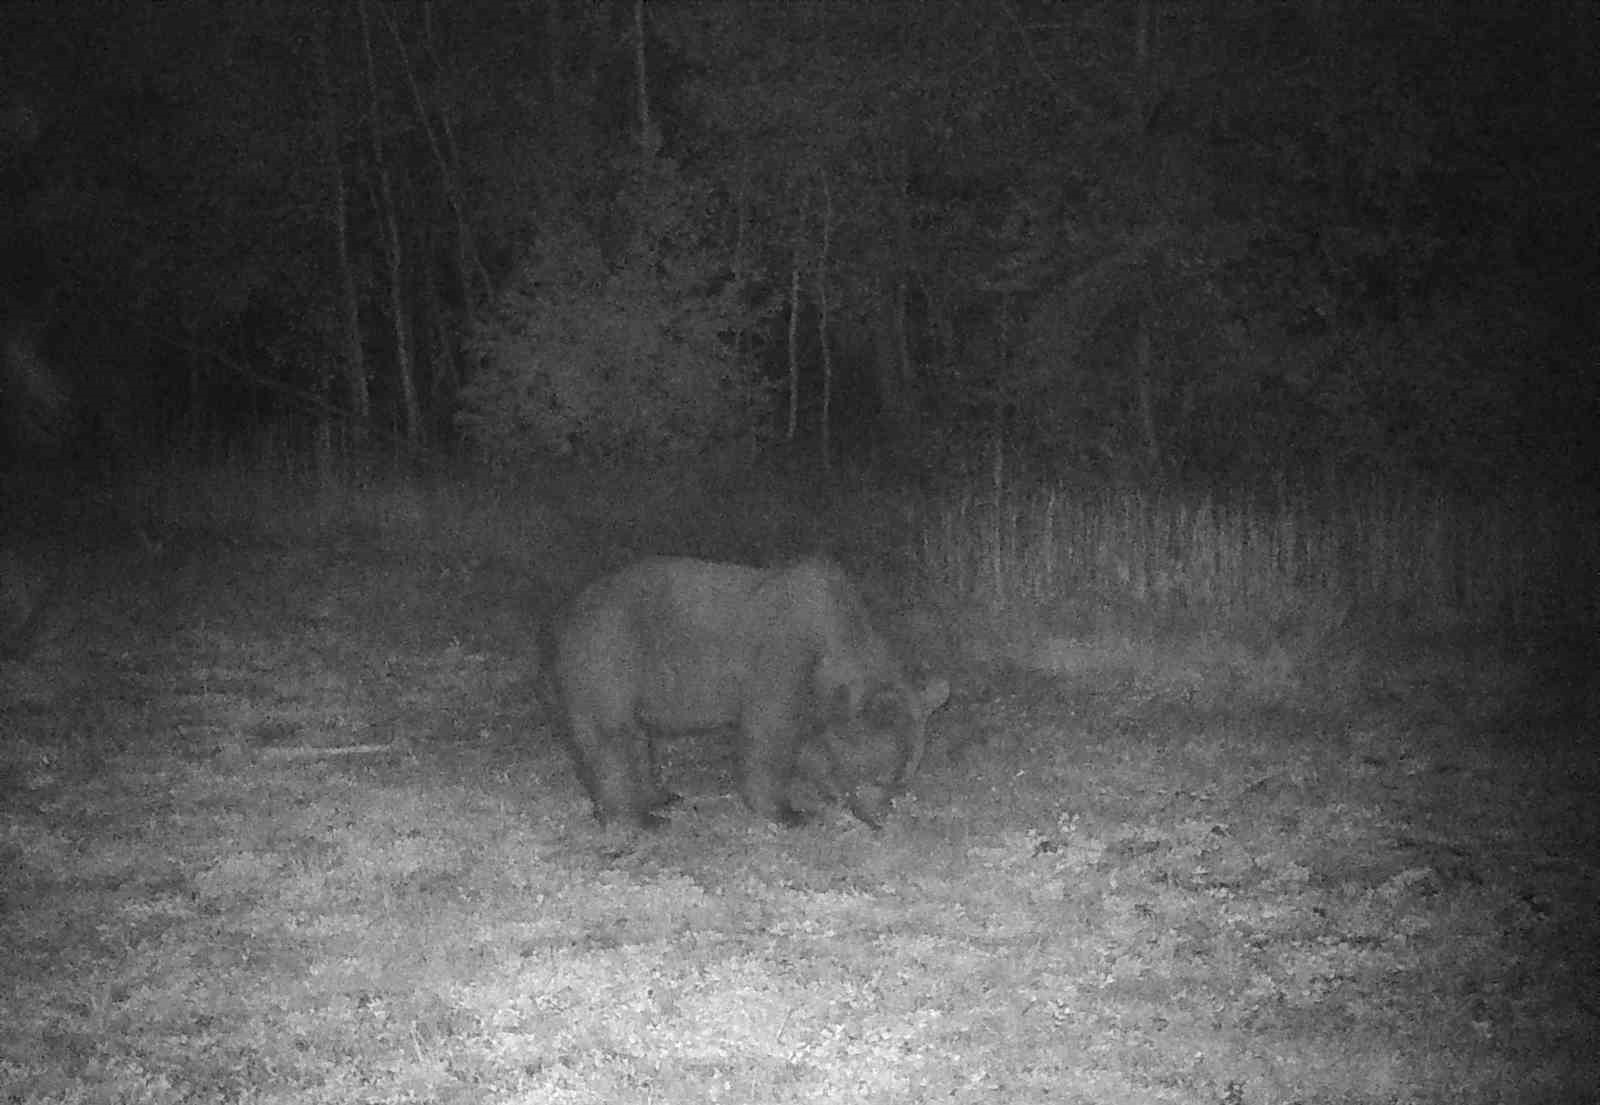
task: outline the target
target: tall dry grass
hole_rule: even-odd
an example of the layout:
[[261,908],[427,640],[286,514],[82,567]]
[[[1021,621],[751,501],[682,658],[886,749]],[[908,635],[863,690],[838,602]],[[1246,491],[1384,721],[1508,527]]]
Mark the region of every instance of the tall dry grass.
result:
[[1308,492],[1282,486],[1257,496],[991,485],[973,485],[932,504],[919,549],[922,568],[947,593],[974,597],[993,609],[1010,610],[1096,601],[1151,617],[1220,626],[1267,626],[1314,616],[1335,626],[1351,619],[1393,628],[1423,630],[1474,629],[1523,634],[1600,620],[1600,523],[1593,509],[1547,497],[1467,497],[1413,487],[1360,486]]
[[[713,551],[743,549],[803,552],[815,547],[849,547],[849,532],[877,534],[866,545],[901,544],[907,528],[883,526],[884,518],[908,519],[922,574],[942,593],[998,611],[1027,612],[1094,604],[1144,625],[1165,620],[1203,628],[1269,630],[1287,624],[1332,631],[1351,621],[1401,630],[1490,630],[1518,636],[1600,623],[1600,511],[1582,498],[1543,494],[1471,496],[1410,485],[1365,484],[1308,490],[1282,485],[1253,493],[1160,491],[971,480],[916,507],[884,491],[840,485],[807,501],[794,482],[753,471],[742,491],[721,480],[710,496],[632,480],[633,493],[578,470],[508,478],[473,470],[415,472],[393,459],[338,452],[315,464],[304,447],[262,439],[226,455],[130,471],[116,495],[155,530],[172,526],[312,540],[330,531],[364,530],[400,539],[430,535],[437,541],[527,545],[557,516],[646,551]],[[752,542],[741,529],[783,531]]]

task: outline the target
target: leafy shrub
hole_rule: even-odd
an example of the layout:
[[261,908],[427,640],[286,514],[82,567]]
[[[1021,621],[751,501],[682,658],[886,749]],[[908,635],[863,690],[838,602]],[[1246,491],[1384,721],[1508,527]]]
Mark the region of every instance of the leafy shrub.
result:
[[660,185],[670,199],[653,199],[654,209],[633,213],[633,244],[616,264],[608,266],[592,233],[576,228],[548,236],[503,292],[474,337],[479,369],[464,389],[458,421],[470,441],[492,462],[504,463],[542,454],[587,454],[614,460],[667,458],[762,435],[770,408],[771,388],[739,352],[735,339],[755,322],[743,282],[726,278],[726,268],[692,237],[678,208],[697,200],[671,178]]

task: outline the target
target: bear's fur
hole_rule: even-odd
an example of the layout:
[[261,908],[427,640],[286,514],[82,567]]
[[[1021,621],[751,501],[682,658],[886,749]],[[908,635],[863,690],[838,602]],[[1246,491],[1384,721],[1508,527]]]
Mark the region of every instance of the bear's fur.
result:
[[771,570],[688,559],[655,558],[636,563],[591,585],[577,598],[555,628],[553,676],[579,772],[601,820],[650,827],[660,823],[659,810],[673,799],[656,778],[654,733],[735,726],[739,791],[751,811],[787,825],[804,821],[790,795],[801,750],[816,748],[830,787],[862,821],[876,826],[915,774],[923,754],[926,718],[949,696],[944,680],[914,686],[872,625],[857,591],[837,565],[818,558]]

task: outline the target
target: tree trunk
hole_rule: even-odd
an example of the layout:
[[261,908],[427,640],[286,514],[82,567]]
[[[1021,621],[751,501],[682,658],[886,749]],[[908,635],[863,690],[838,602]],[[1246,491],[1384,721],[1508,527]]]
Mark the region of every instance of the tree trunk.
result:
[[788,403],[786,440],[792,444],[797,437],[798,421],[799,371],[798,360],[798,332],[801,280],[799,237],[797,233],[792,262],[787,335],[788,382]]
[[404,263],[401,240],[383,137],[381,102],[378,92],[373,48],[365,0],[358,0],[357,7],[361,19],[368,91],[368,120],[373,159],[373,178],[387,264],[390,322],[395,345],[394,352],[400,394],[402,434],[408,445],[416,446],[419,425],[412,353],[404,291]]
[[828,293],[828,270],[833,216],[830,185],[824,171],[822,182],[824,200],[822,234],[817,270],[818,335],[822,375],[822,397],[820,421],[820,450],[823,469],[826,473],[831,467],[831,414],[833,383],[833,368],[829,336],[830,304]]
[[390,313],[401,402],[402,423],[401,432],[406,443],[414,452],[419,443],[421,418],[416,389],[412,327],[408,325],[409,313],[405,295],[404,256],[398,223],[394,211],[387,169],[380,166],[378,170],[381,191],[384,198],[385,237],[388,262]]
[[916,407],[906,308],[907,290],[904,277],[897,273],[888,278],[886,287],[880,292],[875,330],[876,346],[875,366],[882,420],[888,433],[898,440],[911,440],[915,434]]
[[648,156],[654,156],[660,148],[660,137],[655,132],[649,104],[643,9],[645,0],[635,0],[633,27],[636,73],[638,124],[639,129],[638,140],[642,152]]
[[1148,476],[1155,476],[1160,472],[1162,464],[1162,451],[1156,427],[1152,347],[1150,324],[1146,312],[1141,312],[1136,324],[1135,353],[1139,395],[1140,418],[1145,454],[1144,458]]
[[455,144],[447,106],[442,104],[436,108],[440,125],[436,128],[416,77],[404,40],[391,10],[384,8],[386,22],[405,75],[419,124],[440,177],[441,190],[455,220],[462,271],[465,305],[472,302],[467,284],[469,271],[478,278],[485,297],[492,294],[491,282],[477,253],[465,212],[465,200],[457,183],[460,160]]
[[[324,103],[323,121],[324,153],[330,190],[328,215],[332,234],[339,287],[339,336],[348,397],[351,438],[356,442],[363,441],[370,422],[370,399],[360,321],[359,295],[350,253],[348,199],[343,174],[338,106],[326,50],[326,35],[320,35],[314,45],[316,65]],[[320,403],[318,445],[331,452],[332,366],[326,363],[320,367],[315,389]]]
[[911,352],[907,307],[911,275],[915,270],[912,243],[910,188],[910,121],[906,120],[893,155],[896,184],[892,217],[893,229],[893,254],[882,277],[878,308],[876,368],[882,419],[889,436],[899,443],[914,441],[916,434],[915,372]]

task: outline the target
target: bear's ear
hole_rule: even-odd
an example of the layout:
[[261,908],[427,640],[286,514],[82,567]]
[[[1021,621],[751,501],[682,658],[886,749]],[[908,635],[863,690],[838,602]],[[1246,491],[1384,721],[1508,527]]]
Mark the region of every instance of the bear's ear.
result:
[[951,688],[947,679],[939,678],[929,682],[923,687],[919,696],[919,712],[925,717],[942,707],[948,700]]

